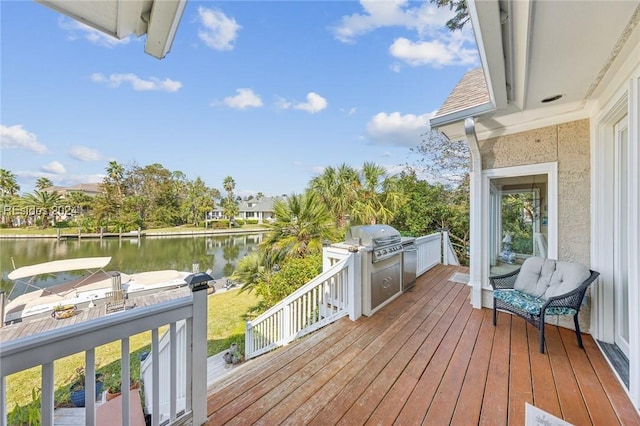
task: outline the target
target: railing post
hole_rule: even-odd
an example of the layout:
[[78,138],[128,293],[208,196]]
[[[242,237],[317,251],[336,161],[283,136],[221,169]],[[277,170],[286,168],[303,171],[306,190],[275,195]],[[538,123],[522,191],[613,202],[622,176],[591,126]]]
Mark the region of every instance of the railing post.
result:
[[4,291],[0,291],[0,327],[1,329],[4,325],[5,311],[5,293]]
[[290,306],[288,303],[283,306],[282,316],[283,315],[281,326],[282,328],[281,333],[277,340],[281,342],[285,340],[289,342],[292,328],[291,325],[291,311]]
[[361,255],[356,249],[351,254],[350,264],[348,272],[348,283],[349,313],[349,317],[353,322],[362,316],[362,284],[361,261]]
[[54,415],[54,366],[53,362],[42,365],[41,392],[41,425],[53,425]]
[[198,272],[187,277],[186,280],[192,290],[193,302],[192,343],[191,355],[192,359],[192,390],[191,394],[192,398],[192,410],[193,416],[192,423],[195,425],[201,425],[207,422],[207,305],[207,296],[208,282],[214,280],[209,274]]
[[447,229],[443,229],[441,232],[442,237],[441,240],[441,256],[443,265],[447,265],[449,264],[448,255],[449,250],[448,249],[448,233]]
[[131,414],[130,405],[130,386],[126,385],[131,383],[130,376],[130,342],[128,337],[121,339],[121,381],[122,407],[122,426],[129,426]]
[[6,380],[4,375],[0,379],[0,426],[7,426],[7,416],[6,395]]
[[92,426],[96,424],[96,382],[95,353],[95,348],[90,348],[85,353],[85,382],[84,386],[85,392],[85,425]]
[[249,359],[253,352],[252,337],[253,339],[253,327],[252,329],[251,324],[249,321],[245,321],[245,359]]

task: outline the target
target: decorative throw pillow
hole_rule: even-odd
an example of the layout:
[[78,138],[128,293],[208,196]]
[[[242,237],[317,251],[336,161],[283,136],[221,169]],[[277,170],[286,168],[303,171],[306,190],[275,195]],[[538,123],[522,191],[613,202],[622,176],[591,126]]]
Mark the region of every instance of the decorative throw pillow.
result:
[[551,278],[555,270],[556,261],[551,259],[547,259],[540,257],[534,256],[526,259],[522,266],[514,284],[514,289],[518,290],[524,293],[538,297],[542,297],[549,287]]
[[555,271],[552,276],[548,287],[543,296],[544,300],[554,296],[562,295],[578,288],[584,281],[590,277],[590,273],[589,268],[582,264],[574,262],[558,261],[556,265]]

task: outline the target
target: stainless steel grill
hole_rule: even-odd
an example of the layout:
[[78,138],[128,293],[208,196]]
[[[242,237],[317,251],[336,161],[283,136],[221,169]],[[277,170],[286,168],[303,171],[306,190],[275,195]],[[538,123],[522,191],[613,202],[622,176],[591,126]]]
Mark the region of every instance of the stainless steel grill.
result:
[[365,225],[361,226],[353,226],[347,232],[345,240],[346,243],[372,249],[372,262],[376,263],[402,253],[403,249],[400,233],[394,228],[388,225]]

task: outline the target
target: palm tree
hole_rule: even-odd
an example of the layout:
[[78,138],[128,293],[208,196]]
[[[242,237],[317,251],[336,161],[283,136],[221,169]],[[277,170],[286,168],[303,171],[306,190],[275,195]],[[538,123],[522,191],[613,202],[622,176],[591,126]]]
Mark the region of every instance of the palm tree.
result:
[[[223,183],[223,187],[225,191],[227,191],[228,194],[232,194],[234,190],[236,185],[234,179],[230,176],[228,176],[224,178]],[[232,195],[228,195],[228,197],[233,198],[233,196]]]
[[238,261],[234,272],[229,278],[235,281],[238,281],[242,283],[241,292],[245,291],[250,292],[254,290],[260,284],[270,282],[271,276],[273,269],[271,264],[268,259],[264,250],[257,250],[250,253]]
[[227,199],[222,203],[223,209],[223,213],[229,220],[229,226],[231,227],[232,222],[235,217],[239,214],[239,208],[234,200],[234,196],[233,192],[235,188],[235,180],[230,176],[226,176],[223,181],[223,187],[227,194]]
[[65,201],[69,202],[73,208],[76,214],[81,215],[84,213],[84,210],[90,208],[92,202],[92,198],[88,195],[82,192],[78,191],[73,191],[65,195]]
[[359,185],[359,177],[357,172],[354,168],[344,163],[337,168],[327,167],[322,174],[312,179],[310,183],[310,188],[318,194],[329,210],[333,213],[336,223],[341,227],[345,226],[348,220],[350,207],[357,197],[357,189]]
[[313,191],[308,191],[304,194],[293,194],[284,200],[280,199],[275,202],[274,209],[276,220],[272,226],[272,231],[268,233],[260,246],[268,255],[270,261],[274,264],[287,257],[304,257],[309,254],[321,251],[324,241],[332,242],[337,240],[338,234],[332,214],[328,211],[325,205]]
[[116,190],[119,202],[121,202],[123,194],[122,185],[123,180],[125,171],[123,166],[115,161],[110,161],[106,169],[107,175],[105,183],[114,185]]
[[8,170],[0,168],[0,192],[2,208],[2,224],[6,223],[8,217],[13,215],[10,207],[20,188],[15,175]]
[[0,192],[4,195],[16,195],[20,189],[20,187],[17,181],[15,174],[14,174],[8,170],[0,168]]
[[38,178],[35,184],[36,189],[41,191],[42,190],[49,187],[53,186],[53,183],[49,178],[45,177],[41,177],[39,178]]
[[40,191],[36,190],[32,193],[26,194],[22,199],[21,203],[23,207],[33,210],[35,216],[40,216],[42,223],[42,227],[45,228],[48,226],[48,220],[52,210],[57,206],[60,201],[61,197],[58,193]]
[[365,162],[360,173],[360,185],[357,192],[358,194],[357,198],[351,206],[350,213],[355,222],[363,224],[389,223],[393,220],[394,214],[405,201],[405,199],[398,187],[396,178],[385,177],[385,171],[383,167],[369,162]]

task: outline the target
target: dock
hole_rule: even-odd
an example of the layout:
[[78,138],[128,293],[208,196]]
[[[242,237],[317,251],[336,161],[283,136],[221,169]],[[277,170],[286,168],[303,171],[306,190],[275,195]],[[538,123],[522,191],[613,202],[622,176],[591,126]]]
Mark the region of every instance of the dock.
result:
[[[77,310],[74,316],[64,319],[55,319],[51,317],[41,318],[15,324],[7,325],[0,328],[0,344],[32,335],[77,324],[105,316],[107,315],[106,310],[106,305],[102,304],[94,307]],[[126,309],[134,309],[138,307],[146,306],[164,302],[178,298],[188,296],[192,293],[188,286],[178,288],[164,291],[143,296],[139,296],[127,301]]]

